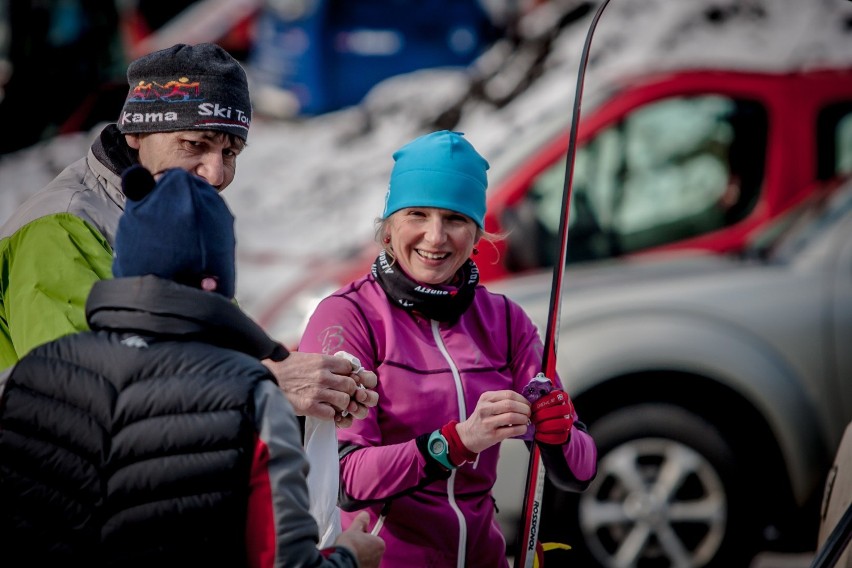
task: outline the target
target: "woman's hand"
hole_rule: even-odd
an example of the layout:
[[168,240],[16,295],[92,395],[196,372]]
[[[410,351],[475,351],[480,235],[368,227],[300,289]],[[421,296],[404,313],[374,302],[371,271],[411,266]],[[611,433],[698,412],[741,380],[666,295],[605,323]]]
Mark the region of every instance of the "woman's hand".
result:
[[531,412],[529,402],[519,393],[509,390],[485,392],[481,395],[473,412],[466,420],[458,424],[457,431],[462,442],[467,449],[473,452],[478,453],[506,439],[522,435],[526,432]]

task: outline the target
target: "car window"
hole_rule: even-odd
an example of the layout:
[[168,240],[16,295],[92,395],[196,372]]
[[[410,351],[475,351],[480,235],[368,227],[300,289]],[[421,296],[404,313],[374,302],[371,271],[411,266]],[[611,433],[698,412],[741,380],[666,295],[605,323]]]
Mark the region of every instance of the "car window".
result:
[[852,174],[852,101],[845,101],[827,106],[819,114],[817,126],[818,179],[824,180]]
[[[762,183],[767,121],[765,109],[756,102],[714,95],[664,99],[637,109],[620,121],[601,131],[578,150],[575,159],[568,250],[568,261],[605,259],[673,242],[719,229],[739,221],[751,211],[757,201]],[[518,238],[507,240],[507,263],[509,270],[551,266],[558,251],[557,238],[565,165],[562,160],[534,178],[526,195],[504,221],[508,230],[519,234]]]

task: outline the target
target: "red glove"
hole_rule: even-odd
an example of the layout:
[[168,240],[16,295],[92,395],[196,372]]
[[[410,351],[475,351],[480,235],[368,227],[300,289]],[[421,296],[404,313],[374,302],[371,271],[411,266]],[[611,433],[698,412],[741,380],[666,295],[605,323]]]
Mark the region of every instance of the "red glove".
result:
[[567,393],[561,390],[555,390],[541,398],[532,405],[531,421],[535,426],[535,440],[543,443],[556,445],[563,444],[567,441],[575,419],[575,411],[571,400]]

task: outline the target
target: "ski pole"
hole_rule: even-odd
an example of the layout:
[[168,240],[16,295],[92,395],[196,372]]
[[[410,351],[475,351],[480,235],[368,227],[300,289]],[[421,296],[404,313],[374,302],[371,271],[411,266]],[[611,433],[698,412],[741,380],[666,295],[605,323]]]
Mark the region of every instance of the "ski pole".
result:
[[[553,268],[553,275],[547,325],[544,342],[542,365],[543,375],[551,380],[555,376],[556,364],[556,355],[561,306],[562,285],[567,255],[567,239],[569,211],[580,109],[584,79],[593,32],[609,0],[604,0],[597,10],[589,27],[581,55],[573,107],[572,122],[569,135],[559,228],[560,250]],[[514,568],[533,568],[538,538],[544,482],[544,470],[538,445],[533,441],[531,448],[523,505],[517,552],[514,564]]]

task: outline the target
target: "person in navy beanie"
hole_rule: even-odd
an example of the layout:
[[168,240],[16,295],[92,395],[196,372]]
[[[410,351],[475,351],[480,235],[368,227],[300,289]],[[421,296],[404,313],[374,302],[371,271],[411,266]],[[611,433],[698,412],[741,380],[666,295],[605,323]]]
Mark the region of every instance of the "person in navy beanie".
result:
[[151,173],[138,165],[123,174],[123,190],[129,202],[117,226],[114,279],[97,281],[87,299],[86,314],[90,329],[37,346],[6,373],[0,388],[0,541],[6,566],[77,565],[99,567],[246,566],[377,567],[384,551],[383,539],[368,533],[366,513],[331,546],[320,550],[318,527],[310,513],[306,474],[308,466],[295,413],[262,359],[284,361],[290,354],[241,311],[232,299],[235,285],[234,218],[220,195],[205,181],[181,169],[168,170],[156,182]]
[[[131,205],[120,180],[123,172],[134,165],[145,167],[157,179],[176,168],[190,173],[221,192],[234,181],[239,156],[245,150],[252,121],[252,108],[247,76],[241,63],[219,45],[208,43],[192,45],[182,43],[144,55],[129,64],[127,71],[128,93],[116,122],[103,128],[86,155],[66,168],[50,183],[14,211],[0,229],[0,272],[5,276],[0,292],[0,311],[7,315],[0,322],[0,370],[11,366],[34,347],[64,335],[89,329],[84,308],[92,284],[112,277],[117,228],[124,208]],[[375,376],[370,373],[353,374],[354,366],[344,358],[295,352],[284,361],[265,360],[297,414],[331,422],[344,429],[376,404]],[[166,247],[171,237],[167,233],[140,245],[132,254]],[[235,291],[225,288],[221,275],[217,291],[232,296]],[[130,259],[125,255],[119,269]]]
[[235,296],[235,251],[234,218],[226,203],[209,183],[180,169],[172,169],[163,174],[153,192],[154,180],[150,173],[139,165],[124,173],[124,191],[129,201],[117,229],[113,273],[116,278],[138,276],[150,274],[218,293],[230,299]]

